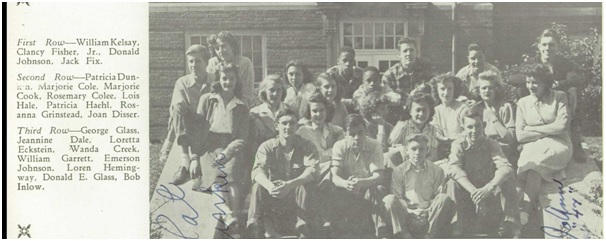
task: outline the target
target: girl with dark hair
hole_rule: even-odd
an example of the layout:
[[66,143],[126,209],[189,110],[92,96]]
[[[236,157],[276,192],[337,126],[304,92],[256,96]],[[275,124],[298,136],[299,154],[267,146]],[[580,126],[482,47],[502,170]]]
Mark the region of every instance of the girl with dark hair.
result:
[[212,51],[213,56],[209,61],[207,68],[207,73],[213,73],[217,72],[217,68],[222,64],[226,64],[230,63],[239,67],[238,79],[240,80],[242,87],[242,100],[249,106],[251,105],[254,98],[254,70],[252,61],[246,57],[241,55],[240,47],[236,38],[228,31],[223,31],[212,35],[207,38],[207,42]]
[[284,103],[290,106],[293,110],[298,111],[300,110],[302,100],[308,98],[315,88],[312,83],[312,75],[309,71],[306,65],[300,60],[296,59],[288,62],[284,70],[284,78],[287,84],[286,92],[284,93],[285,97]]
[[523,67],[522,72],[526,78],[526,86],[531,94],[518,100],[515,127],[517,139],[522,148],[518,164],[518,189],[523,195],[521,218],[522,224],[527,223],[529,214],[538,208],[538,196],[542,181],[551,182],[555,180],[562,180],[565,176],[564,170],[572,158],[572,146],[569,134],[569,113],[567,96],[564,92],[550,89],[554,81],[550,78],[551,71],[547,66],[540,64],[531,64]]
[[225,201],[225,213],[221,218],[227,228],[237,231],[238,217],[240,209],[239,197],[240,193],[239,187],[244,180],[241,180],[243,168],[239,168],[244,164],[243,151],[245,142],[248,138],[250,121],[248,107],[242,100],[242,84],[238,78],[239,68],[232,64],[218,65],[217,78],[211,92],[202,96],[197,111],[204,123],[204,127],[202,131],[202,137],[197,143],[197,152],[201,157],[199,163],[196,161],[192,162],[194,170],[201,168],[203,174],[194,184],[193,189],[199,191],[215,190],[219,185],[224,192],[217,192]]
[[332,154],[332,148],[335,142],[344,138],[344,132],[342,128],[331,123],[330,122],[334,113],[334,106],[326,100],[326,98],[317,89],[310,97],[303,111],[303,116],[310,121],[299,127],[297,134],[315,144],[320,157],[321,167],[323,167],[322,163],[327,164]]
[[435,126],[442,130],[446,138],[450,140],[456,139],[461,131],[461,123],[464,112],[470,108],[465,104],[456,100],[463,91],[462,82],[460,79],[450,74],[444,74],[437,76],[431,81],[433,99],[439,104],[435,108],[435,113],[431,123]]
[[[427,138],[428,155],[425,157],[429,161],[434,162],[438,161],[438,157],[437,153],[439,144],[441,140],[445,139],[442,130],[434,126],[429,123],[433,116],[434,112],[434,102],[431,96],[420,91],[416,91],[407,100],[404,110],[403,120],[398,121],[392,131],[388,140],[388,144],[390,147],[390,152],[398,152],[405,143],[404,142],[407,137],[416,134],[421,134]],[[392,163],[394,167],[401,163]],[[443,160],[445,164],[448,160]]]

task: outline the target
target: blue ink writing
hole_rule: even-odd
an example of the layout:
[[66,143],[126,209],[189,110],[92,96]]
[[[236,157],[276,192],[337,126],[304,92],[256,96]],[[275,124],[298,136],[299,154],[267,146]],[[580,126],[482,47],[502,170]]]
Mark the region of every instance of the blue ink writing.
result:
[[[174,203],[177,202],[181,202],[187,206],[193,213],[192,215],[181,214],[181,218],[190,225],[197,226],[198,222],[196,220],[199,216],[198,212],[185,200],[185,192],[178,186],[171,184],[169,184],[177,188],[178,193],[172,191],[166,186],[162,184],[156,191],[159,195],[165,198]],[[186,236],[176,224],[167,215],[161,214],[156,217],[156,221],[160,226],[162,228],[168,232],[178,237],[186,239],[196,239],[200,237],[196,232],[194,236]],[[171,226],[167,227],[164,226],[163,223],[170,223]]]
[[553,179],[559,186],[559,207],[555,207],[548,205],[545,209],[546,212],[561,220],[562,220],[560,227],[558,228],[547,226],[541,227],[542,231],[547,235],[551,237],[558,238],[570,238],[577,239],[577,237],[569,233],[577,227],[577,223],[571,221],[571,216],[577,219],[584,214],[577,210],[578,205],[579,206],[583,204],[574,198],[572,198],[572,204],[568,203],[565,197],[565,193],[573,193],[574,189],[571,187],[565,188],[564,184],[559,180]]
[[216,178],[220,181],[213,183],[212,188],[212,194],[219,198],[219,201],[214,204],[215,208],[219,211],[212,214],[213,218],[215,218],[219,223],[218,227],[215,228],[220,231],[224,234],[230,238],[234,238],[227,233],[228,229],[229,231],[229,226],[225,222],[225,221],[222,217],[226,216],[227,213],[222,209],[221,209],[220,205],[226,205],[226,201],[223,197],[223,193],[230,192],[227,190],[223,190],[223,187],[227,185],[230,182],[227,180],[228,174],[224,171],[225,165],[221,162],[226,158],[224,154],[220,153],[215,160],[213,166],[217,167],[220,173]]

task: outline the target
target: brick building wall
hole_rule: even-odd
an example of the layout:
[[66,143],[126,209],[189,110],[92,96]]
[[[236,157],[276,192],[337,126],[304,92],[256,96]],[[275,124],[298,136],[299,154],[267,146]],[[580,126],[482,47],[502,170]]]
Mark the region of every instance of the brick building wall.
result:
[[326,52],[326,41],[323,35],[323,25],[322,14],[313,8],[303,7],[265,10],[261,8],[243,9],[231,8],[221,9],[213,8],[203,4],[191,4],[186,8],[173,8],[151,4],[149,25],[150,57],[150,142],[162,141],[165,137],[169,115],[168,111],[174,83],[179,77],[187,74],[184,54],[188,44],[187,33],[195,32],[216,33],[226,30],[236,33],[240,31],[263,35],[265,40],[265,65],[267,74],[283,71],[284,66],[290,59],[299,58],[308,64],[312,73],[323,71],[332,64],[327,63]]

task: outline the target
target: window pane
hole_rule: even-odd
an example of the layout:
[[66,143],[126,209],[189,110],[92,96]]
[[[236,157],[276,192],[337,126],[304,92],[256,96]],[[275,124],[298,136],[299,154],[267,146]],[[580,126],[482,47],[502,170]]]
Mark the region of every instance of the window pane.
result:
[[364,37],[364,49],[373,49],[373,37]]
[[363,27],[362,23],[354,23],[354,30],[353,34],[356,35],[362,35],[363,33]]
[[404,35],[404,24],[402,23],[396,23],[395,28],[396,26],[396,35]]
[[344,37],[343,40],[343,45],[346,46],[353,47],[352,38],[353,37]]
[[375,37],[375,49],[384,49],[384,38],[382,37]]
[[373,24],[371,23],[364,23],[364,34],[365,36],[369,36],[372,37],[373,35]]
[[375,36],[382,36],[384,34],[383,27],[384,29],[383,23],[375,23],[374,29],[375,33]]
[[389,69],[390,65],[389,67],[389,61],[379,61],[379,70],[380,72],[384,72]]
[[252,51],[248,50],[244,51],[245,50],[241,51],[241,55],[248,58],[252,60]]
[[385,40],[385,49],[395,49],[395,44],[394,37],[386,37]]
[[253,39],[253,51],[261,51],[262,49],[262,37],[260,36],[254,36]]
[[261,66],[262,68],[262,52],[260,51],[254,51],[253,53],[253,57],[252,61],[254,66],[256,67]]
[[343,26],[343,34],[346,35],[352,35],[352,27],[353,29],[352,23],[344,23]]
[[242,39],[241,50],[244,51],[250,51],[252,46],[251,40],[252,40],[250,36],[243,36]]
[[254,70],[255,82],[259,82],[262,81],[263,77],[263,71],[262,67],[255,67]]
[[363,37],[354,37],[354,44],[353,48],[356,49],[362,49],[363,45],[362,40],[363,42]]
[[196,44],[200,44],[201,38],[198,36],[192,36],[190,39],[190,41],[191,45]]
[[385,26],[385,34],[388,35],[394,35],[394,23],[386,23]]
[[368,61],[357,61],[357,66],[360,68],[364,68],[368,67]]

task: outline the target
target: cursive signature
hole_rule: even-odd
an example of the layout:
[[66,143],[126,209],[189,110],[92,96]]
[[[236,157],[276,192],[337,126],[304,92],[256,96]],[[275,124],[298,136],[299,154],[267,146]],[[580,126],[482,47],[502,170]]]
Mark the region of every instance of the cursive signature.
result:
[[[182,214],[181,217],[185,222],[193,226],[197,226],[198,224],[197,220],[196,220],[199,216],[198,212],[185,200],[185,192],[180,187],[173,184],[168,184],[177,189],[173,191],[166,186],[162,184],[156,191],[159,195],[165,198],[174,203],[176,202],[180,202],[186,205],[193,213],[189,215],[185,214]],[[184,234],[171,218],[164,214],[160,214],[156,217],[156,221],[160,226],[161,228],[174,235],[181,238],[188,239],[196,239],[200,237],[197,233],[193,234],[196,236],[188,236]],[[165,223],[171,224],[168,227],[164,226]]]
[[219,205],[227,205],[225,199],[222,197],[223,193],[229,192],[228,190],[224,190],[223,187],[227,185],[230,182],[227,180],[228,174],[224,170],[225,166],[222,162],[226,157],[222,153],[215,159],[214,164],[218,169],[220,173],[216,178],[220,180],[212,184],[212,194],[219,198],[219,202],[213,203],[218,212],[214,212],[212,215],[220,224],[215,228],[230,238],[234,238],[227,233],[230,227],[226,225],[225,220],[221,217],[224,217],[227,213]]
[[544,226],[541,227],[542,231],[547,235],[551,237],[558,238],[570,238],[577,239],[577,237],[569,233],[573,230],[577,228],[577,222],[570,219],[573,218],[576,220],[583,215],[577,208],[583,204],[573,197],[570,201],[566,199],[565,194],[569,193],[573,193],[575,190],[571,187],[565,187],[563,183],[559,180],[553,179],[559,186],[559,205],[560,206],[556,207],[549,205],[545,208],[546,212],[557,218],[561,221],[560,227],[556,227]]

